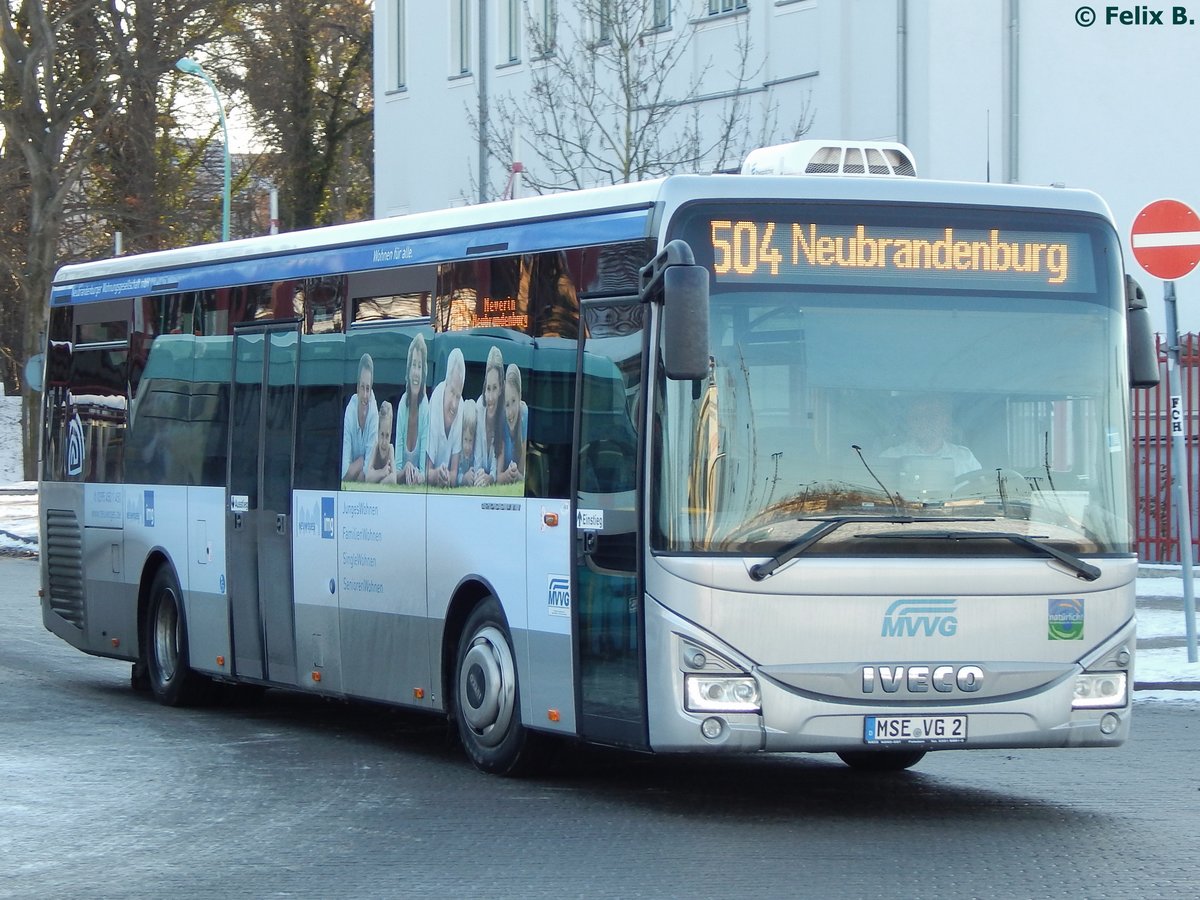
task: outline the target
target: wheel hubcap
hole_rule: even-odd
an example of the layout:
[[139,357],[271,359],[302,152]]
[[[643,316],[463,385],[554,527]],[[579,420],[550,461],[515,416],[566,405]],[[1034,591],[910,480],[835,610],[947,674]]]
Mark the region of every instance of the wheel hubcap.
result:
[[482,744],[492,746],[503,740],[512,721],[515,699],[515,669],[512,656],[503,633],[493,626],[485,626],[473,637],[460,668],[459,695],[462,714],[471,731]]
[[154,642],[155,660],[163,683],[169,682],[174,678],[178,665],[178,613],[174,593],[166,590],[157,606],[154,630]]

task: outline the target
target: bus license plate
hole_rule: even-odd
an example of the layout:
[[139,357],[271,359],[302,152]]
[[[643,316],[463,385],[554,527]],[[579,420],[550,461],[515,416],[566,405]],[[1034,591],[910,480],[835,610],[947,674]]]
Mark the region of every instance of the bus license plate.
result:
[[912,715],[908,716],[866,716],[864,723],[864,742],[870,744],[913,743],[961,743],[967,740],[967,715]]

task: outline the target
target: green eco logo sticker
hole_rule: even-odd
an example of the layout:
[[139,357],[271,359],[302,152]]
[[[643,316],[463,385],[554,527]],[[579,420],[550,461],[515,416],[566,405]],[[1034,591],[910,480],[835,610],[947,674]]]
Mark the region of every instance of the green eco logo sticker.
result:
[[1048,639],[1053,640],[1083,640],[1084,622],[1084,599],[1051,598],[1048,604]]

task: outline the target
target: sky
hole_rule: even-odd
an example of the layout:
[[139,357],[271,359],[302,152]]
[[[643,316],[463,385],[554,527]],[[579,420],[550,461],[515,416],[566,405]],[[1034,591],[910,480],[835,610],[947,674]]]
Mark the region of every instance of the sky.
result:
[[[1188,663],[1183,608],[1183,580],[1178,567],[1160,566],[1143,566],[1137,582],[1139,602],[1138,617],[1139,640],[1154,640],[1171,646],[1139,650],[1136,657],[1136,680],[1140,682],[1194,682],[1200,688],[1200,663]],[[2,397],[0,401],[0,552],[17,553],[37,552],[37,508],[36,483],[22,482],[19,398]],[[1191,703],[1200,706],[1200,690],[1137,691],[1137,699],[1152,702]]]

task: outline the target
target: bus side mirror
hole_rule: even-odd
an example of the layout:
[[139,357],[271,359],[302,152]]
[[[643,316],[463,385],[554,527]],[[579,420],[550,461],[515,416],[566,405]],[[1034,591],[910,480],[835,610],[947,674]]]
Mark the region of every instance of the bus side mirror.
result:
[[1126,275],[1126,295],[1128,354],[1131,388],[1149,388],[1157,386],[1160,380],[1158,357],[1144,290],[1132,276]]
[[690,380],[703,379],[709,377],[709,275],[707,269],[697,265],[669,267],[664,274],[664,366],[667,377],[673,380]]
[[690,246],[682,240],[673,240],[666,245],[653,260],[639,271],[642,302],[650,302],[661,297],[663,305],[663,353],[665,374],[672,380],[695,380],[707,378],[710,372],[708,339],[709,305],[709,274],[707,269],[696,264]]

